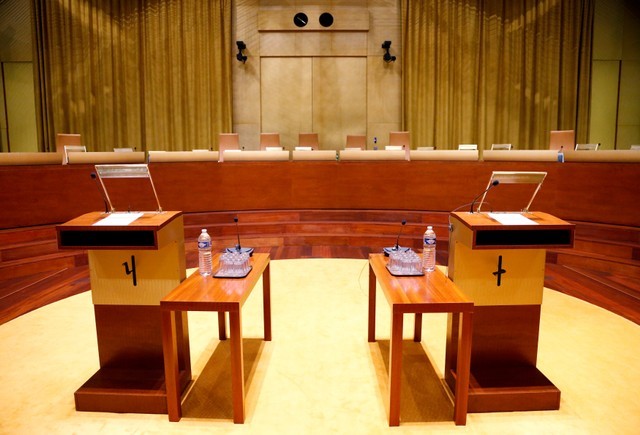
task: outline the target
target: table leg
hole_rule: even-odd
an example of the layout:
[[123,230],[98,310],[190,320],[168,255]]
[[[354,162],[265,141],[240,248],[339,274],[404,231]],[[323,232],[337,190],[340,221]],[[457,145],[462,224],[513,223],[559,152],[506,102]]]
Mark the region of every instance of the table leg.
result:
[[456,425],[466,425],[467,412],[468,406],[468,394],[470,378],[470,366],[471,354],[472,334],[473,312],[460,313],[460,325],[458,341],[458,351],[456,373],[454,419]]
[[369,262],[369,290],[368,313],[368,342],[375,342],[376,304],[376,277],[372,267]]
[[179,386],[179,372],[176,328],[176,312],[168,310],[162,310],[162,337],[164,361],[167,409],[168,413],[169,421],[176,422],[181,419],[181,408]]
[[401,376],[402,366],[402,349],[403,327],[403,312],[395,312],[392,305],[392,314],[391,312],[392,321],[389,362],[390,360],[389,379],[390,398],[389,403],[389,426],[399,426],[400,422]]
[[270,264],[267,265],[263,273],[263,307],[264,329],[264,341],[272,341],[271,324],[271,311],[270,288]]
[[224,311],[218,311],[218,317],[219,339],[221,340],[225,340],[227,339],[226,328],[226,319],[225,315],[226,315]]
[[421,340],[422,328],[422,313],[415,313],[414,337],[414,342],[420,342]]
[[232,388],[234,423],[244,423],[245,418],[244,399],[244,378],[243,355],[243,350],[241,328],[241,316],[239,305],[236,310],[229,311],[230,327],[231,366]]

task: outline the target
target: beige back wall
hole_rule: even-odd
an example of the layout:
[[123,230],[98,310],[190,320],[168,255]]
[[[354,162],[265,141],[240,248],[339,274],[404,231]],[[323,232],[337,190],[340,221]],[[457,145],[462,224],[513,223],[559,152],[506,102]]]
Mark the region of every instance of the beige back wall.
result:
[[[234,40],[243,40],[248,48],[244,52],[248,57],[247,63],[234,62],[233,79],[234,92],[233,123],[234,131],[239,133],[241,145],[246,149],[259,149],[259,132],[278,132],[285,147],[291,150],[297,143],[298,132],[315,132],[319,135],[321,149],[344,149],[346,134],[367,134],[367,147],[373,148],[373,138],[377,137],[379,148],[388,143],[388,132],[401,129],[401,61],[386,64],[382,58],[384,51],[381,46],[384,41],[392,40],[391,53],[399,57],[401,47],[400,8],[397,0],[371,0],[367,2],[348,0],[328,2],[257,0],[239,0],[233,4]],[[330,12],[334,18],[333,26],[324,28],[318,24],[318,18],[322,12]],[[303,12],[310,18],[306,27],[298,28],[292,22],[297,12]]]
[[640,144],[640,86],[638,86],[640,74],[640,5],[637,0],[596,0],[595,7],[592,76],[592,89],[589,138],[589,143],[601,143],[601,149],[628,149],[633,144]]

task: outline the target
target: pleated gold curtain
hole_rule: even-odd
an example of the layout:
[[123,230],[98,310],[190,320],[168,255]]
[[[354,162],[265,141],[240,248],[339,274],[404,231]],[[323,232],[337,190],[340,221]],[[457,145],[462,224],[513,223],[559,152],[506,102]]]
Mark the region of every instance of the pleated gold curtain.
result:
[[594,7],[593,0],[402,0],[403,32],[403,126],[412,133],[412,146],[435,146],[439,149],[455,149],[461,143],[477,143],[480,149],[489,149],[492,143],[511,143],[516,149],[546,149],[549,145],[549,131],[561,129],[574,129],[577,141],[586,141],[588,131],[591,46]]
[[79,133],[90,151],[110,151],[117,147],[134,147],[138,150],[190,150],[194,148],[217,148],[218,133],[232,131],[231,29],[231,0],[202,1],[195,0],[34,0],[36,55],[39,86],[41,139],[44,150],[53,150],[56,133]]

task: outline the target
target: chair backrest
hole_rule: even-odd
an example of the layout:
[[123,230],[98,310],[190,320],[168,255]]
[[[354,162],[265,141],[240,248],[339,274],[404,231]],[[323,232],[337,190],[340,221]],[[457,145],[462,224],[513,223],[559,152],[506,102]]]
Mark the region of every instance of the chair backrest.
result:
[[219,133],[219,148],[218,146],[219,153],[219,160],[220,162],[224,161],[224,151],[240,151],[239,138],[238,133]]
[[549,149],[552,150],[561,150],[559,149],[569,150],[573,149],[575,144],[575,130],[555,130],[550,132],[550,140]]
[[512,146],[511,144],[492,144],[491,149],[492,150],[511,150]]
[[633,150],[640,151],[640,145],[631,145],[630,148],[630,150]]
[[114,148],[114,152],[133,152],[134,150],[133,148],[127,147],[121,147],[119,148]]
[[225,150],[233,149],[240,150],[239,141],[239,137],[238,133],[219,133],[219,151],[221,152]]
[[598,143],[596,144],[576,144],[575,146],[575,150],[591,150],[595,151],[598,150],[600,144]]
[[345,149],[359,149],[361,150],[366,149],[366,135],[346,135],[346,142]]
[[390,151],[400,151],[405,149],[405,146],[403,145],[386,145],[385,148],[385,150]]
[[70,146],[78,146],[82,145],[81,136],[80,134],[74,134],[58,133],[56,136],[56,152],[63,153],[65,145]]
[[416,148],[418,149],[416,150],[421,151],[431,151],[435,150],[435,146],[421,146]]
[[279,133],[260,133],[260,150],[282,150],[283,148],[280,143],[280,137]]
[[402,149],[406,150],[410,149],[410,131],[393,131],[389,133],[389,146],[402,146]]
[[86,146],[78,145],[64,145],[63,147],[64,153],[63,164],[67,164],[69,160],[68,155],[72,152],[86,152]]
[[459,144],[458,146],[458,150],[477,150],[478,148],[477,144]]
[[311,149],[316,150],[319,148],[319,144],[318,133],[299,133],[299,140],[297,149],[302,148],[306,148],[310,147]]

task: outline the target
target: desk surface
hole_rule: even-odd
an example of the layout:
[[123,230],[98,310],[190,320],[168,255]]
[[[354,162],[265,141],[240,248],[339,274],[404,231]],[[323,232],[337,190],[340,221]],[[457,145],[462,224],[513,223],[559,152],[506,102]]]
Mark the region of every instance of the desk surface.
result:
[[466,297],[444,273],[437,269],[422,276],[398,278],[390,274],[386,268],[387,260],[384,254],[371,254],[369,258],[371,266],[381,286],[389,304],[394,306],[394,310],[398,310],[402,312],[460,312],[473,311],[473,302]]
[[452,215],[456,216],[464,225],[474,230],[489,229],[503,229],[507,230],[512,229],[533,229],[537,230],[548,229],[556,229],[560,228],[573,229],[575,225],[558,218],[547,213],[535,211],[521,214],[525,217],[535,222],[538,225],[503,225],[495,220],[486,212],[476,212],[472,213],[466,212],[453,212]]
[[[120,230],[129,230],[133,231],[144,230],[158,230],[163,227],[176,217],[183,213],[179,211],[168,211],[164,212],[145,212],[141,217],[126,225],[93,226],[94,224],[110,215],[103,212],[92,212],[84,214],[57,226],[63,230],[83,230],[106,231],[115,229]],[[119,211],[117,214],[121,214]]]
[[[248,297],[271,260],[269,254],[255,253],[251,258],[252,269],[246,278],[242,279],[232,278],[217,278],[210,276],[206,277],[201,276],[197,270],[163,299],[160,304],[162,309],[168,309],[186,311],[238,311]],[[214,271],[218,270],[220,254],[215,254],[212,261]]]

